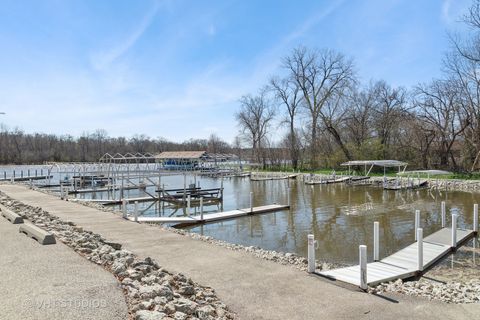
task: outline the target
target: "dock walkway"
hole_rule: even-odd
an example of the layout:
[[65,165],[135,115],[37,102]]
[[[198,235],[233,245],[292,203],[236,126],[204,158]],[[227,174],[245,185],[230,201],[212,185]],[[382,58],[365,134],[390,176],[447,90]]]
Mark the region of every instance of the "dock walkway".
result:
[[[374,286],[381,283],[399,279],[406,279],[423,273],[423,271],[419,271],[417,262],[418,252],[417,241],[407,247],[377,262],[367,263],[367,285]],[[443,228],[438,231],[430,235],[423,240],[423,270],[426,270],[454,250],[451,246],[451,228]],[[359,286],[360,286],[360,266],[357,265],[349,267],[320,272],[317,274],[336,280]],[[457,229],[457,248],[473,237],[475,233],[471,230]]]
[[74,203],[61,200],[57,197],[32,190],[20,185],[0,185],[0,190],[13,198],[26,204],[41,208],[66,221],[70,221],[87,230],[100,234],[110,241],[120,243],[126,249],[142,258],[149,256],[171,272],[181,272],[201,284],[213,287],[220,298],[237,314],[239,319],[256,319],[260,320],[277,319],[302,320],[317,319],[382,319],[386,318],[403,319],[473,319],[480,314],[480,304],[455,305],[429,301],[421,298],[398,295],[391,296],[400,303],[393,303],[379,297],[361,292],[348,290],[314,278],[294,267],[258,258],[243,250],[233,250],[194,239],[146,223],[132,223],[124,219],[119,215]]
[[189,224],[208,223],[236,218],[249,215],[265,213],[278,211],[288,209],[289,207],[288,205],[284,205],[272,204],[273,205],[268,205],[250,208],[233,210],[229,211],[213,213],[204,214],[203,217],[201,215],[191,216],[167,217],[149,217],[140,216],[136,218],[134,217],[128,217],[129,220],[133,221],[137,220],[139,222],[161,223],[182,224]]

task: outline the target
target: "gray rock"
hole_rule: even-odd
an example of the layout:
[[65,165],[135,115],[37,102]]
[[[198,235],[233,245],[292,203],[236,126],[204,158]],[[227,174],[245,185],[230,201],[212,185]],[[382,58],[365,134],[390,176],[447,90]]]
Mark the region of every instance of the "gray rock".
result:
[[194,302],[190,300],[183,298],[181,298],[173,302],[174,303],[175,309],[180,312],[182,312],[189,315],[194,313],[196,308],[197,308],[197,303]]
[[166,315],[163,313],[156,311],[141,310],[136,312],[135,317],[136,320],[157,320],[164,319]]
[[197,309],[197,314],[198,318],[202,320],[206,320],[210,318],[215,316],[215,308],[210,305],[206,305]]

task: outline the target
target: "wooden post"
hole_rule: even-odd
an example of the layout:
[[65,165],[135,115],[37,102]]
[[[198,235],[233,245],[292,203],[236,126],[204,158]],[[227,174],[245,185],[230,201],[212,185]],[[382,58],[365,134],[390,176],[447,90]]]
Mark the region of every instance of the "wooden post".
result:
[[441,204],[441,214],[442,228],[445,228],[446,226],[446,206],[445,201],[442,201]]
[[139,210],[138,205],[138,201],[135,201],[134,204],[134,218],[135,222],[138,222]]
[[253,192],[250,192],[250,213],[253,213]]
[[122,208],[123,218],[127,218],[127,212],[126,199],[123,198],[122,201]]
[[[420,229],[420,210],[416,210],[415,213],[415,229],[416,231],[419,227]],[[417,234],[415,231],[415,240],[417,240]]]
[[417,267],[419,271],[423,271],[423,230],[422,228],[418,228],[416,231],[417,235],[417,254],[418,252],[417,259]]
[[202,222],[204,220],[203,217],[203,197],[200,197],[200,212]]
[[307,268],[308,273],[312,273],[315,272],[315,244],[314,235],[312,234],[308,234],[307,238],[308,248],[308,270]]
[[375,221],[374,224],[374,261],[379,261],[379,222]]
[[360,277],[360,288],[364,290],[368,290],[367,273],[367,246],[365,245],[360,245],[359,248],[359,253]]
[[473,226],[473,231],[476,233],[478,233],[478,222],[479,224],[478,217],[479,217],[478,210],[478,204],[474,204],[474,209]]
[[456,248],[457,244],[457,239],[456,235],[457,227],[457,214],[452,214],[452,231],[451,246],[452,248]]
[[188,195],[187,200],[187,215],[190,215],[191,201],[191,195]]

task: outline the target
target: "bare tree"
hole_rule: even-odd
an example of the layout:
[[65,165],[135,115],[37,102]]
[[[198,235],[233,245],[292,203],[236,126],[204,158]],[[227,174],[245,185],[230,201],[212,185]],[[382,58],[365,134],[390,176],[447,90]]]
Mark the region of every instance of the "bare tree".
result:
[[283,67],[289,71],[291,79],[296,82],[302,92],[306,108],[308,111],[310,119],[310,161],[312,167],[317,167],[318,163],[316,159],[318,150],[318,143],[317,139],[318,131],[318,127],[322,109],[329,100],[336,94],[341,94],[354,78],[353,63],[341,54],[331,50],[310,50],[304,47],[300,47],[293,50],[291,54],[284,59],[283,63]]
[[296,117],[302,101],[302,97],[301,90],[297,82],[292,79],[288,78],[281,79],[277,78],[272,78],[270,82],[270,86],[276,98],[285,109],[286,113],[282,123],[286,123],[289,127],[288,140],[288,147],[293,169],[298,169],[299,153],[299,140],[296,133],[295,124]]
[[407,112],[406,99],[407,93],[405,89],[401,87],[397,88],[393,88],[384,81],[378,81],[375,85],[375,91],[376,101],[374,111],[374,120],[373,124],[379,141],[383,148],[383,159],[387,158],[389,155],[389,150],[393,135],[401,120]]
[[349,113],[345,119],[345,124],[346,128],[349,133],[349,138],[359,150],[371,137],[372,127],[372,118],[375,101],[375,89],[371,84],[369,87],[362,90],[355,90],[350,97],[351,108]]
[[247,95],[241,97],[240,102],[241,108],[235,115],[237,121],[241,129],[241,131],[250,142],[252,146],[252,158],[256,158],[259,164],[263,158],[263,165],[266,165],[264,156],[263,155],[262,143],[266,137],[270,128],[271,123],[275,115],[275,110],[268,100],[266,94],[266,90],[262,89],[259,94],[255,96]]
[[422,120],[434,130],[440,159],[440,166],[444,167],[448,167],[448,158],[449,156],[454,167],[457,166],[455,158],[452,152],[452,148],[458,137],[466,128],[469,125],[468,120],[461,116],[462,108],[458,93],[449,81],[442,80],[437,80],[428,85],[416,86],[415,103],[419,110],[419,115]]

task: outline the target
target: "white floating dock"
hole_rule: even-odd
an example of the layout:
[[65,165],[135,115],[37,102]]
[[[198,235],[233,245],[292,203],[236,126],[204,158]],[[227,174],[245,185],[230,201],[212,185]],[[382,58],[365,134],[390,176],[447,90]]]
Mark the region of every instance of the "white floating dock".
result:
[[[423,271],[418,271],[418,250],[417,241],[407,247],[377,262],[367,263],[367,281],[368,285],[374,286],[381,283],[399,279],[405,279],[417,275],[421,275]],[[443,228],[423,239],[423,270],[426,270],[439,260],[450,253],[455,249],[451,247],[452,232],[452,228]],[[320,272],[317,273],[328,278],[344,282],[358,286],[360,286],[360,265]],[[456,229],[457,248],[467,241],[475,235],[475,231],[466,229]]]
[[[139,216],[136,221],[141,222],[160,223],[183,224],[189,224],[206,223],[223,220],[232,219],[244,216],[278,211],[283,210],[289,209],[288,205],[271,204],[273,205],[268,205],[250,208],[233,210],[229,211],[205,214],[203,216],[203,220],[201,215],[192,216],[170,217],[149,217]],[[135,221],[135,217],[128,216],[128,220]]]

